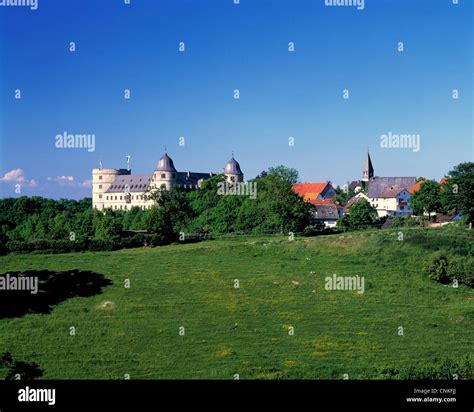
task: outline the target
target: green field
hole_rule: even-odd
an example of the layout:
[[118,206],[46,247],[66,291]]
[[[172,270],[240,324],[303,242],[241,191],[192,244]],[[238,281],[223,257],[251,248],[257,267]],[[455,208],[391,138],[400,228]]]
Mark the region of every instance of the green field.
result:
[[[404,229],[404,240],[399,242],[396,231],[363,232],[289,240],[284,237],[241,237],[162,247],[55,255],[11,255],[0,257],[0,273],[44,269],[54,271],[89,270],[103,275],[113,283],[103,288],[102,293],[87,297],[73,297],[53,306],[50,314],[34,314],[0,319],[0,352],[10,351],[15,359],[37,363],[44,371],[43,379],[123,379],[127,373],[131,379],[175,379],[192,378],[233,379],[236,373],[242,379],[342,379],[345,373],[351,379],[365,379],[379,376],[378,370],[385,367],[404,368],[449,357],[459,359],[472,352],[474,339],[474,291],[463,285],[457,288],[431,281],[423,270],[426,261],[439,249],[461,254],[472,248],[472,239],[466,230],[436,229]],[[325,277],[334,274],[341,276],[365,276],[365,293],[325,290]],[[76,327],[76,336],[70,336],[70,326]],[[130,288],[123,287],[126,279],[130,279]],[[399,326],[403,326],[403,337],[398,334]],[[179,327],[184,327],[184,337],[179,334]],[[289,334],[289,326],[294,327],[294,335]],[[234,287],[235,278],[239,281],[239,288]]]

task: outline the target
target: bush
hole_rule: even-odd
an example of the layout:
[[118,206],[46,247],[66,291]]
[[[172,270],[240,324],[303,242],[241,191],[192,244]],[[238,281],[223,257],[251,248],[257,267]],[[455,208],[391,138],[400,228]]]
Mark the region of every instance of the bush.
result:
[[428,271],[430,279],[432,279],[444,284],[449,283],[450,281],[448,275],[448,260],[446,256],[437,254],[433,259]]
[[403,217],[399,216],[396,216],[391,219],[393,223],[391,227],[409,227],[418,226],[419,222],[415,219],[410,216]]
[[377,371],[377,379],[383,379],[408,380],[420,380],[424,379],[429,380],[443,380],[464,379],[472,379],[474,375],[473,360],[472,355],[467,355],[458,361],[447,358],[432,362],[419,363],[418,365],[400,369],[391,367],[379,368]]
[[430,278],[444,284],[452,283],[456,279],[459,284],[464,284],[470,287],[474,287],[474,257],[468,257],[464,258],[452,257],[448,258],[445,254],[436,254],[432,261],[432,262],[428,269],[428,273]]
[[91,251],[111,251],[117,249],[116,245],[111,241],[110,240],[92,239],[89,244],[89,246],[88,250]]
[[324,223],[318,222],[314,223],[314,224],[306,226],[303,231],[303,235],[306,236],[314,236],[323,233],[326,229]]

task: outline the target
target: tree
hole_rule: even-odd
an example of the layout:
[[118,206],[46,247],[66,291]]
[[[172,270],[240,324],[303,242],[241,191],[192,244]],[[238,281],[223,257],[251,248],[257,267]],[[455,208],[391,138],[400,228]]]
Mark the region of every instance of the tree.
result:
[[300,196],[293,191],[292,185],[287,177],[283,177],[279,174],[269,172],[267,176],[255,179],[255,183],[257,184],[258,192],[256,199],[244,198],[236,224],[236,230],[250,231],[257,233],[278,233],[301,232],[309,224],[311,217],[311,205],[307,204]]
[[474,222],[474,162],[464,162],[454,167],[448,174],[448,179],[443,190],[441,192],[441,202],[443,207],[447,212],[454,209],[457,213],[461,212],[466,215],[469,223]]
[[413,194],[410,199],[410,204],[415,214],[420,214],[427,213],[430,220],[432,212],[440,211],[441,207],[440,194],[440,189],[439,185],[436,181],[432,180],[427,180],[421,184],[420,189]]
[[176,236],[172,226],[171,219],[166,215],[165,211],[161,208],[157,206],[154,206],[149,209],[147,209],[145,217],[145,225],[148,232],[153,235],[152,240],[152,246],[168,244],[172,242],[177,236]]
[[342,188],[338,185],[335,189],[336,196],[335,198],[337,203],[341,205],[345,205],[350,198],[354,196],[355,192],[347,186],[344,188]]
[[282,165],[280,165],[276,167],[269,167],[267,175],[275,175],[279,177],[283,180],[293,185],[293,184],[297,183],[298,179],[298,172],[297,170],[293,168],[289,168]]
[[189,202],[186,191],[174,186],[170,190],[158,189],[150,193],[149,198],[155,201],[161,212],[163,219],[167,220],[171,226],[173,231],[176,233],[180,232],[186,225],[188,221],[193,214],[193,211]]
[[375,208],[366,200],[362,199],[352,205],[349,209],[348,217],[349,223],[351,228],[363,226],[369,226],[377,221],[377,212]]
[[110,209],[106,209],[105,213],[94,211],[93,221],[93,225],[95,233],[95,238],[100,240],[111,241],[113,242],[118,240],[121,236],[122,226],[116,212]]

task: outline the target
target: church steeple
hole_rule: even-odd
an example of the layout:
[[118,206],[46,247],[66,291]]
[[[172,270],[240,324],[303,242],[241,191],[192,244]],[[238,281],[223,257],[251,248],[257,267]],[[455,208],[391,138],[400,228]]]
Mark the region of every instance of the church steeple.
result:
[[367,182],[374,177],[374,170],[370,156],[369,152],[367,152],[367,156],[365,160],[363,169],[362,173],[362,177],[361,181],[366,182]]

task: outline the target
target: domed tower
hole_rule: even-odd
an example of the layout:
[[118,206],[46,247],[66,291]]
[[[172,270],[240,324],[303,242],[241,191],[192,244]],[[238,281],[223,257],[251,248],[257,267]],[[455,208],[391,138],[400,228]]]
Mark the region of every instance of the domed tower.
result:
[[121,170],[110,168],[95,168],[92,173],[93,201],[93,207],[100,210],[107,208],[107,203],[105,197],[105,193],[110,187],[118,176],[121,174],[127,174]]
[[152,189],[163,189],[170,190],[173,185],[177,183],[177,171],[172,160],[166,152],[159,160],[156,168],[153,174],[153,178],[151,184]]
[[224,174],[228,183],[241,182],[242,182],[244,176],[241,170],[239,163],[235,160],[233,156],[232,157],[227,163],[224,168]]

